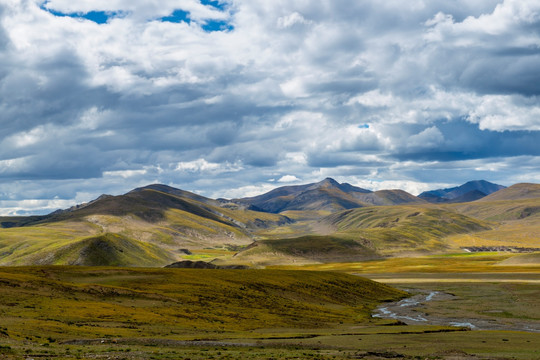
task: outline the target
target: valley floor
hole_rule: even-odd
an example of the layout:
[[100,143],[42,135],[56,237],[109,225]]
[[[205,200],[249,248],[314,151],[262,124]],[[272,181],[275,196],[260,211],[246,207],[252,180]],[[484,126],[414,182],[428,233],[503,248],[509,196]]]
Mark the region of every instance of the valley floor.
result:
[[[499,269],[500,256],[491,254],[445,257],[430,273],[412,270],[417,259],[388,259],[400,272],[391,272],[385,261],[334,266],[338,272],[327,271],[144,269],[56,267],[0,268],[0,359],[335,359],[444,359],[448,360],[513,359],[531,360],[540,358],[540,315],[538,309],[540,294],[540,270],[537,266],[506,267]],[[404,293],[363,281],[361,277],[338,274],[342,271],[357,273],[419,295],[437,291],[446,295],[410,309],[408,315],[446,321],[405,323],[404,319],[382,319],[369,316],[382,301],[387,306],[403,297]],[[466,323],[492,325],[471,330]],[[368,298],[358,302],[361,294]]]

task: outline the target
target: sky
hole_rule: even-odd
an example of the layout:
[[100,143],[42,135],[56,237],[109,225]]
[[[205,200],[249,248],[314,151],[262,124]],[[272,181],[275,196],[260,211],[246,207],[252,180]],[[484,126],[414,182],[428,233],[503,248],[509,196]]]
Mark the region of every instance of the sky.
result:
[[315,182],[329,177],[371,190],[400,188],[416,195],[422,191],[459,185],[471,180],[483,179],[506,186],[521,182],[540,183],[540,1],[536,0],[361,0],[158,0],[0,0],[0,215],[42,214],[94,199],[104,193],[116,195],[152,183],[162,183],[211,197],[232,198],[259,194],[279,186]]

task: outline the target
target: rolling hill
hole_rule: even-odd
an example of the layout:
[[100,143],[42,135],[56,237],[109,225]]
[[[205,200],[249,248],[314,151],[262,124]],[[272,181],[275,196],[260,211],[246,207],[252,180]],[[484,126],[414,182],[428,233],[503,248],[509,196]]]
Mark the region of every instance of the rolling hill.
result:
[[[431,204],[402,190],[369,191],[347,184],[341,184],[329,178],[318,183],[282,187],[256,197],[230,200],[209,198],[164,185],[155,184],[139,188],[118,196],[103,195],[91,202],[42,216],[0,218],[0,265],[64,264],[69,265],[162,266],[181,260],[212,260],[218,255],[228,264],[268,265],[359,261],[381,257],[440,253],[458,251],[460,247],[483,246],[537,247],[540,237],[540,184],[517,184],[472,202]],[[454,199],[464,198],[469,192]]]
[[[59,343],[69,340],[95,339],[98,344],[102,339],[141,338],[181,339],[186,336],[205,337],[223,334],[234,338],[236,334],[260,329],[309,328],[335,327],[342,323],[353,324],[373,322],[369,312],[382,302],[403,298],[406,293],[361,277],[338,273],[320,272],[263,270],[141,269],[33,266],[35,267],[0,268],[0,313],[10,315],[0,317],[0,339],[6,340],[6,329],[11,339],[17,339],[28,344],[30,338],[41,344],[52,337]],[[50,359],[58,357],[50,354],[44,357]],[[1,352],[0,358],[6,359]],[[178,359],[178,355],[170,358]]]
[[252,232],[258,229],[291,222],[286,216],[238,209],[233,210],[217,206],[219,202],[173,188],[152,185],[145,188],[140,188],[118,196],[102,196],[92,202],[40,217],[3,219],[9,226],[0,232],[0,265],[63,264],[137,266],[162,266],[179,259],[183,249],[219,248],[249,245],[252,241]]
[[482,201],[489,201],[512,200],[516,200],[531,199],[540,198],[540,184],[526,183],[519,183],[499,191],[483,198]]
[[309,235],[302,237],[272,240],[262,240],[255,242],[244,250],[236,254],[232,260],[215,262],[219,264],[237,263],[253,266],[284,265],[293,264],[297,265],[318,263],[339,262],[350,262],[370,260],[381,257],[373,249],[354,240],[343,237],[331,235],[331,236]]
[[429,253],[447,250],[449,247],[444,238],[454,234],[472,233],[491,229],[491,224],[484,221],[443,209],[423,206],[393,206],[391,207],[374,207],[350,210],[333,214],[320,221],[335,228],[334,234],[354,239],[370,247],[380,255],[389,255],[396,256],[401,253]]
[[303,264],[364,261],[388,256],[423,255],[457,250],[457,246],[446,240],[451,236],[459,234],[473,234],[480,231],[488,231],[492,229],[493,224],[458,213],[450,209],[444,209],[430,205],[404,205],[402,206],[376,206],[345,210],[331,214],[319,220],[319,225],[330,229],[327,236],[314,234],[288,238],[260,240],[235,255],[233,259],[223,262],[224,264],[237,263],[255,266],[294,264],[298,265]]
[[523,184],[514,185],[499,191],[474,202],[448,205],[449,209],[471,217],[496,223],[493,230],[480,232],[464,236],[453,236],[450,240],[461,246],[506,246],[529,247],[540,247],[540,184]]

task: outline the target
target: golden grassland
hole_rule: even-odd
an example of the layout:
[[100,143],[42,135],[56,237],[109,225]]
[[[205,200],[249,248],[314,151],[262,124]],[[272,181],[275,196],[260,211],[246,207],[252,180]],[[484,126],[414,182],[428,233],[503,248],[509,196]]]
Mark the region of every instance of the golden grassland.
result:
[[[494,253],[462,253],[422,256],[394,258],[390,258],[359,262],[337,263],[324,263],[305,265],[300,267],[294,266],[273,266],[268,268],[291,269],[299,268],[303,270],[320,271],[337,271],[362,274],[383,274],[388,273],[392,274],[407,273],[516,273],[540,273],[540,264],[530,262],[511,264],[507,260],[515,257],[520,258],[524,255],[509,253]],[[529,255],[529,257],[536,257],[536,255]]]
[[[429,357],[435,359],[483,359],[538,359],[538,333],[498,331],[464,331],[457,327],[420,325],[400,325],[394,321],[370,318],[370,311],[381,302],[402,297],[405,293],[361,278],[337,272],[265,270],[217,270],[42,266],[0,268],[0,359],[42,358],[57,359],[95,358],[128,359],[243,359],[347,359],[354,358],[377,359],[415,359]],[[470,282],[446,283],[438,281],[446,274],[430,274],[431,282],[403,283],[404,288],[435,289],[454,293],[458,298],[451,301],[430,303],[425,310],[442,316],[452,312],[453,316],[494,318],[504,322],[540,322],[537,311],[538,285],[498,282],[497,277],[479,284]]]
[[369,323],[369,313],[379,302],[398,298],[404,294],[387,286],[357,277],[342,274],[298,271],[258,270],[135,269],[66,267],[19,267],[15,268],[0,268],[0,327],[6,328],[10,338],[36,340],[48,335],[62,341],[79,338],[128,337],[158,337],[172,339],[187,339],[200,336],[221,338],[224,334],[266,328],[320,328],[342,323]]

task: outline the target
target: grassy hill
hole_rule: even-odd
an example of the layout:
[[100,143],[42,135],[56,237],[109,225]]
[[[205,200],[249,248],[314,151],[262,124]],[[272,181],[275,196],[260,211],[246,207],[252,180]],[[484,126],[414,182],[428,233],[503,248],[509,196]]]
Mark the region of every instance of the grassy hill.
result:
[[253,231],[293,221],[284,216],[240,209],[232,209],[218,206],[219,202],[169,189],[165,192],[159,191],[153,188],[143,188],[118,196],[103,196],[92,202],[44,217],[16,218],[5,218],[1,222],[9,226],[0,230],[0,265],[68,264],[136,266],[161,266],[179,259],[182,254],[181,249],[195,249],[245,246],[252,242]]
[[296,238],[292,238],[272,240],[261,240],[256,242],[244,250],[235,255],[231,260],[222,263],[239,263],[254,266],[280,265],[291,264],[299,265],[304,264],[336,262],[349,262],[367,260],[379,257],[372,249],[361,244],[353,240],[336,236],[327,236],[309,235]]
[[491,229],[491,224],[484,221],[435,207],[423,206],[393,206],[391,207],[374,207],[350,210],[330,215],[321,221],[335,227],[335,234],[353,239],[372,248],[379,254],[396,256],[402,253],[422,253],[445,250],[449,248],[444,239],[450,235],[476,232]]
[[540,247],[540,198],[539,185],[533,184],[518,184],[505,189],[501,190],[478,201],[464,204],[456,204],[448,207],[452,210],[471,217],[496,223],[492,230],[461,236],[454,236],[448,240],[459,246],[506,246],[529,247]]
[[487,202],[505,200],[518,200],[527,199],[540,198],[540,184],[526,183],[519,183],[502,190],[500,190],[480,200],[480,201]]
[[256,329],[301,328],[309,329],[335,326],[341,323],[354,324],[371,322],[370,311],[381,302],[397,299],[404,296],[403,292],[360,277],[336,273],[295,271],[258,270],[143,269],[65,267],[40,267],[0,268],[0,328],[9,339],[28,342],[59,341],[104,338],[139,338],[184,339],[192,336],[221,337]]
[[163,185],[152,185],[117,196],[102,196],[94,201],[44,216],[0,218],[0,265],[63,264],[137,266],[162,266],[182,259],[201,260],[229,257],[239,250],[246,250],[229,260],[253,264],[318,263],[365,260],[380,256],[399,256],[453,251],[472,246],[494,246],[537,247],[540,242],[540,211],[539,184],[520,184],[501,190],[478,201],[456,204],[429,204],[401,190],[387,190],[372,192],[327,179],[320,183],[280,188],[256,198],[265,202],[287,200],[290,209],[279,214],[249,210],[249,205],[226,200],[214,200]]
[[139,241],[117,234],[106,233],[101,235],[90,237],[63,247],[50,254],[41,254],[42,258],[33,262],[37,264],[60,264],[94,266],[150,266],[165,265],[174,260],[174,257],[159,247],[155,245]]
[[[331,214],[312,223],[311,229],[313,233],[298,237],[290,236],[294,229],[301,230],[297,228],[298,224],[284,227],[281,233],[277,229],[266,233],[269,237],[258,241],[241,251],[226,263],[240,263],[255,266],[352,262],[364,261],[388,256],[419,255],[452,251],[456,251],[459,246],[447,240],[454,235],[467,235],[490,230],[495,224],[470,217],[431,205],[425,206],[376,206],[347,210]],[[327,234],[317,234],[317,229],[323,229]],[[281,234],[283,238],[275,237],[276,234]]]

